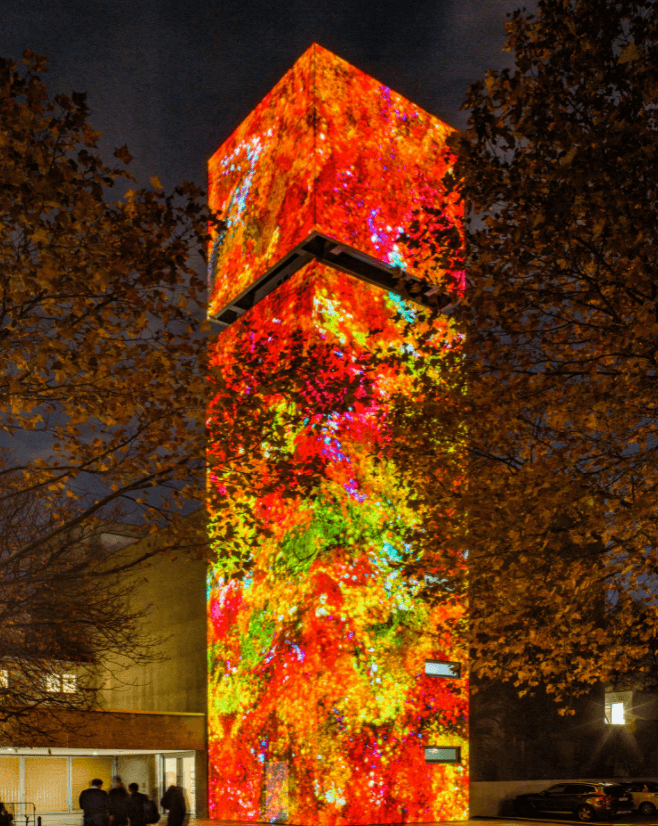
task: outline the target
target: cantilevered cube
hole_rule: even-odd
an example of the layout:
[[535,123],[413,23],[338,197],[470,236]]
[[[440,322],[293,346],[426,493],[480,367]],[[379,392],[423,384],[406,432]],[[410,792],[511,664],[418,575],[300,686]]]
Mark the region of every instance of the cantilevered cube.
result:
[[225,228],[214,237],[210,259],[210,315],[229,323],[314,257],[365,280],[391,290],[406,274],[429,290],[441,284],[442,272],[425,266],[421,258],[400,240],[415,219],[427,220],[426,207],[443,210],[449,221],[459,224],[462,209],[456,197],[446,197],[442,179],[451,160],[445,143],[450,127],[333,54],[314,43],[214,155],[209,162],[209,205],[225,220]]

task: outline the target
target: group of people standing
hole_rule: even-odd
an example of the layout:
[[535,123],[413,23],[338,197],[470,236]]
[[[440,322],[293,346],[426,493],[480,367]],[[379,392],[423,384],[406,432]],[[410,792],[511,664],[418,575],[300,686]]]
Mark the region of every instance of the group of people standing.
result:
[[0,801],[0,826],[11,826],[13,819],[13,814],[7,811],[5,807],[4,802]]
[[[102,789],[103,782],[99,779],[92,780],[90,787],[80,794],[79,805],[83,812],[83,826],[137,826],[146,826],[157,823],[160,817],[156,804],[147,795],[140,792],[138,783],[130,783],[127,790],[120,777],[115,776],[109,793]],[[185,797],[182,789],[177,786],[169,786],[161,801],[161,806],[168,811],[167,826],[182,826],[186,813]]]

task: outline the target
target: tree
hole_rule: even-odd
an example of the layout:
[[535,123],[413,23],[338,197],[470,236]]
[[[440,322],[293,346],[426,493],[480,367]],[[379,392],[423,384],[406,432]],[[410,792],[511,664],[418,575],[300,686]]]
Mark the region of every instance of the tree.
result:
[[[536,16],[517,10],[508,23],[508,49],[514,53],[514,68],[489,72],[469,89],[465,107],[470,113],[467,129],[451,139],[458,160],[449,183],[460,188],[471,212],[465,258],[451,265],[468,270],[469,288],[455,315],[466,336],[466,361],[454,364],[455,391],[464,399],[457,419],[454,406],[444,405],[424,422],[416,418],[415,440],[433,424],[467,451],[466,483],[455,492],[435,491],[434,506],[445,513],[450,504],[463,516],[453,526],[470,552],[472,575],[472,626],[475,672],[480,678],[511,680],[522,693],[543,684],[561,705],[599,679],[621,682],[640,677],[653,658],[658,621],[656,590],[658,567],[658,432],[657,428],[658,276],[655,218],[658,193],[658,12],[650,0],[540,0]],[[437,262],[447,229],[438,227],[433,238]],[[427,460],[418,472],[427,474]]]
[[[101,668],[122,655],[139,662],[149,658],[148,641],[139,631],[140,610],[129,600],[135,589],[125,576],[107,574],[107,568],[116,567],[118,559],[128,563],[135,552],[122,550],[138,538],[137,531],[129,526],[98,525],[95,533],[74,529],[41,544],[38,551],[11,562],[12,551],[36,538],[36,526],[45,534],[55,521],[30,493],[9,497],[0,513],[0,560],[3,574],[2,599],[0,606],[0,734],[2,745],[48,744],[49,735],[63,728],[72,729],[70,712],[95,708],[101,681]],[[58,513],[70,509],[65,497],[58,504]]]
[[[96,152],[99,135],[90,125],[84,94],[50,96],[42,79],[45,59],[26,51],[22,73],[11,60],[0,59],[0,421],[6,449],[0,455],[0,521],[5,528],[0,549],[0,571],[3,581],[3,657],[32,657],[32,669],[44,668],[43,654],[31,656],[35,645],[52,642],[53,616],[57,614],[57,634],[69,659],[95,662],[100,652],[92,639],[109,641],[103,627],[120,597],[116,575],[130,562],[106,553],[88,553],[99,531],[110,522],[130,522],[146,532],[177,524],[182,514],[202,496],[204,457],[204,334],[198,313],[204,285],[189,259],[197,250],[203,256],[209,216],[200,201],[201,191],[186,182],[167,195],[155,176],[148,189],[130,189],[116,203],[110,200],[116,187],[133,181],[126,169],[106,165]],[[5,720],[40,700],[25,683],[22,696],[0,701]],[[180,545],[181,537],[172,529],[157,551]],[[125,165],[131,158],[125,146],[114,153]],[[186,544],[199,546],[204,537],[188,534]],[[80,685],[82,696],[93,685]]]

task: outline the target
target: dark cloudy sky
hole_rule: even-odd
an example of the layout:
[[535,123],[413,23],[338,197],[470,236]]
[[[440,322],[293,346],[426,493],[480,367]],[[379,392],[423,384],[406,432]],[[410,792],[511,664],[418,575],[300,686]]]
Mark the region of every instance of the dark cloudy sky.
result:
[[93,111],[92,124],[105,133],[104,148],[127,144],[134,157],[131,169],[141,180],[158,173],[166,186],[186,178],[205,186],[205,165],[208,157],[314,40],[457,127],[465,121],[459,109],[469,83],[483,75],[484,69],[502,67],[509,58],[503,51],[505,14],[521,4],[520,0],[328,0],[202,0],[186,3],[180,0],[0,0],[0,54],[17,59],[26,46],[50,58],[49,86],[56,91],[86,91]]

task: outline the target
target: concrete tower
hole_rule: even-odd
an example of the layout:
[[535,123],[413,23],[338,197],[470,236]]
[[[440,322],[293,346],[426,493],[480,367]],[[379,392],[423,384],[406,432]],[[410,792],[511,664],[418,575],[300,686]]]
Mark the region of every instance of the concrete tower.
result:
[[[210,259],[210,314],[223,328],[210,348],[209,504],[215,561],[209,587],[209,733],[210,817],[305,824],[416,822],[462,819],[468,817],[468,769],[465,602],[456,592],[431,606],[417,596],[423,585],[400,566],[413,553],[422,555],[426,577],[464,566],[459,549],[423,547],[423,513],[414,506],[414,492],[396,457],[389,420],[394,399],[401,394],[413,401],[419,392],[412,331],[426,329],[422,304],[434,295],[452,301],[462,285],[447,282],[421,243],[427,223],[437,217],[460,228],[461,204],[441,184],[450,160],[444,144],[451,128],[321,47],[313,45],[209,161],[210,203],[225,221],[213,242]],[[460,340],[446,315],[429,336],[437,350],[458,347]]]

